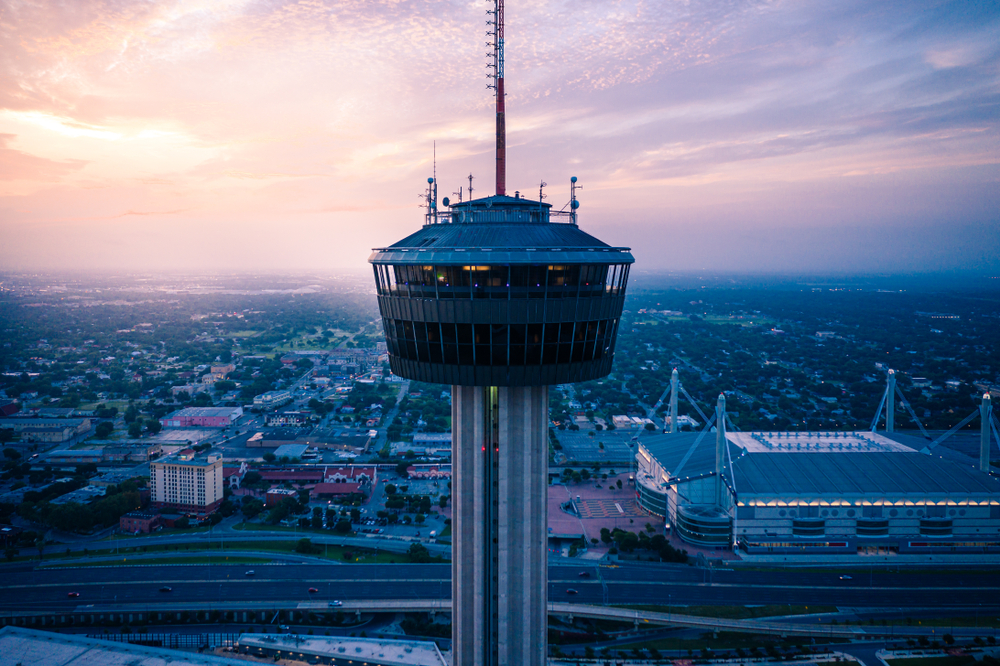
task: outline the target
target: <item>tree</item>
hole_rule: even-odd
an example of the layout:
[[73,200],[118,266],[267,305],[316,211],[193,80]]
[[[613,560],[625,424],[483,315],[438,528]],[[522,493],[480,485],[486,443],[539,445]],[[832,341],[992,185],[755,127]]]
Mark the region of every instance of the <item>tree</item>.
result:
[[349,520],[345,518],[340,518],[337,522],[334,527],[335,531],[342,534],[348,534],[351,530],[351,524]]
[[45,546],[45,541],[44,537],[39,537],[34,544],[38,551],[40,560],[43,559],[43,555]]
[[12,561],[19,553],[19,549],[12,546],[8,546],[5,550],[5,556],[8,561]]
[[137,438],[141,436],[143,427],[142,419],[136,418],[133,422],[129,424],[128,430],[128,434],[130,438]]
[[323,527],[323,516],[321,507],[314,507],[312,512],[311,523],[311,527],[319,529]]
[[360,510],[356,508],[352,508],[350,511],[350,520],[354,523],[359,523],[361,520],[361,514]]
[[260,514],[264,508],[264,503],[259,499],[251,497],[245,497],[242,503],[242,507],[241,511],[246,518],[252,519]]
[[302,538],[297,543],[295,551],[302,554],[315,554],[319,549],[311,543],[311,539],[307,538]]
[[266,462],[273,463],[276,459],[276,455],[272,452],[269,451],[264,453],[262,457]]
[[408,555],[414,563],[427,563],[431,561],[430,555],[428,549],[420,543],[412,543],[407,552]]
[[15,449],[11,448],[5,448],[3,451],[3,455],[10,460],[17,460],[21,458],[21,453]]
[[407,462],[401,462],[396,465],[395,471],[398,475],[404,478],[408,478],[408,468],[411,464]]
[[101,439],[104,439],[110,436],[114,429],[113,423],[109,421],[104,421],[99,423],[96,427],[96,436]]
[[162,430],[162,426],[159,420],[153,419],[149,419],[146,423],[147,430],[152,434],[157,434]]
[[397,487],[393,484],[387,484],[385,487],[385,491],[386,495],[390,496],[394,495],[397,491]]

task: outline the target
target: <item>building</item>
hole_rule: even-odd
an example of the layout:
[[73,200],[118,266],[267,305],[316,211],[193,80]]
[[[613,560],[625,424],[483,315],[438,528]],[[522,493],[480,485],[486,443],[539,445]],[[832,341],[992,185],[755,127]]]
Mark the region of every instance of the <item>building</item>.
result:
[[264,481],[275,485],[288,483],[298,486],[308,486],[323,483],[355,483],[365,486],[375,484],[377,476],[377,467],[373,465],[357,465],[337,466],[318,465],[305,467],[284,466],[264,467],[257,469]]
[[243,407],[188,407],[172,413],[160,419],[161,425],[166,428],[203,427],[216,428],[225,428],[235,424],[243,414]]
[[308,426],[310,421],[311,416],[308,412],[292,411],[283,411],[266,414],[265,418],[265,425],[271,427],[301,427]]
[[222,502],[224,497],[223,460],[219,453],[197,453],[192,449],[184,449],[175,453],[150,462],[150,481],[152,504],[153,508],[171,510],[203,518],[215,511]]
[[407,468],[408,477],[412,479],[429,479],[433,480],[444,479],[450,479],[452,474],[451,465],[444,465],[421,464],[419,465],[412,465]]
[[292,396],[289,391],[282,390],[278,391],[269,391],[255,397],[253,402],[254,406],[264,409],[271,409],[276,408],[288,403],[292,400]]
[[3,420],[3,429],[13,429],[15,433],[19,434],[22,441],[31,441],[57,443],[68,441],[76,436],[88,433],[91,428],[91,420],[87,418],[27,418],[14,417]]
[[272,508],[278,504],[283,500],[287,498],[296,499],[298,495],[297,491],[289,489],[279,488],[272,488],[267,491],[265,497],[265,506],[268,508]]
[[242,634],[239,641],[239,649],[241,653],[267,658],[285,657],[303,662],[331,664],[335,666],[357,666],[364,663],[370,666],[445,666],[447,662],[433,641],[424,641],[308,636],[281,634]]
[[150,533],[161,526],[161,517],[159,513],[137,512],[130,512],[120,517],[120,521],[119,528],[122,533],[133,534],[141,533],[146,534]]
[[[497,119],[496,188],[494,196],[438,205],[436,178],[427,179],[425,226],[398,242],[375,249],[370,257],[392,373],[411,380],[452,385],[453,556],[452,560],[453,662],[465,666],[543,666],[547,660],[547,550],[548,386],[600,378],[610,373],[632,256],[628,248],[611,246],[582,231],[577,224],[576,177],[570,179],[570,208],[562,218],[546,202],[506,195],[503,59],[502,49],[495,54]],[[495,14],[493,44],[503,45],[502,12]]]
[[7,664],[19,663],[46,666],[62,665],[85,666],[106,666],[110,664],[127,664],[131,666],[239,666],[247,666],[246,660],[158,647],[152,647],[125,642],[89,638],[81,634],[58,633],[5,625],[0,631],[0,663]]
[[96,464],[104,461],[104,447],[91,448],[93,449],[67,450],[62,449],[53,451],[46,454],[44,458],[46,464],[55,466],[62,465],[74,465],[91,463]]
[[346,495],[359,494],[364,494],[364,487],[358,483],[319,483],[312,488],[311,496],[318,499],[327,499],[341,497]]
[[893,432],[726,432],[724,428],[715,433],[682,433],[642,437],[638,446],[636,487],[639,504],[650,513],[663,517],[668,529],[674,529],[682,539],[700,546],[741,549],[750,553],[841,553],[880,554],[897,553],[1000,552],[1000,479],[978,469],[972,462],[920,452],[929,444],[924,439]]
[[239,466],[227,467],[223,467],[223,475],[225,484],[230,488],[235,490],[239,488],[249,468],[246,462],[240,462]]
[[279,460],[284,458],[301,460],[305,454],[309,447],[304,444],[284,444],[275,449],[274,454]]

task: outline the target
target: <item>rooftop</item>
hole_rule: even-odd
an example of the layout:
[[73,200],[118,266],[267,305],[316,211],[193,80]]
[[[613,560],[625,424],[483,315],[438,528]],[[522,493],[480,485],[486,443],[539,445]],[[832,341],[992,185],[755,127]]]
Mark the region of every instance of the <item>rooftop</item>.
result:
[[[740,500],[749,496],[782,496],[857,495],[875,500],[882,496],[940,497],[945,495],[1000,500],[1000,478],[981,472],[973,466],[931,453],[922,453],[904,444],[892,434],[864,432],[731,433],[727,434],[728,455],[724,473]],[[716,433],[701,432],[643,437],[639,444],[669,475],[673,482],[714,474]]]
[[18,627],[7,626],[0,630],[0,664],[30,664],[34,666],[106,666],[110,664],[128,664],[132,666],[246,666],[247,661],[180,651],[93,639],[75,634],[53,633]]
[[288,651],[293,654],[312,655],[345,659],[383,666],[445,666],[446,662],[433,641],[420,641],[327,637],[312,637],[283,634],[243,634],[240,638],[240,646],[255,649]]

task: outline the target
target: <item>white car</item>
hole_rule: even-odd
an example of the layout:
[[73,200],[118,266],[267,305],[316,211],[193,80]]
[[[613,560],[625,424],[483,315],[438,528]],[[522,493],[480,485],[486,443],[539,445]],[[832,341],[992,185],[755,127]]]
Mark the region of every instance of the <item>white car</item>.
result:
[[333,601],[329,601],[329,607],[340,607],[343,605],[341,601],[337,600]]

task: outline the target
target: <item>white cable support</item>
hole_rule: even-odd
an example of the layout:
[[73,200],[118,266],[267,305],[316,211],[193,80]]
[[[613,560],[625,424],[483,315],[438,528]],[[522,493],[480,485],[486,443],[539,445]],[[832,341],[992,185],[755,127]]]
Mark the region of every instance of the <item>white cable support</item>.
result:
[[879,420],[888,395],[888,388],[887,386],[884,392],[880,403],[875,416],[871,424],[870,428],[870,432],[875,432]]
[[707,420],[706,425],[702,431],[699,434],[675,469],[671,473],[672,476],[676,478],[678,476],[688,460],[700,444],[710,429],[715,420],[715,415],[711,419]]
[[896,386],[896,393],[899,397],[902,405],[905,408],[916,423],[922,434],[929,440],[931,439],[925,428],[917,417],[914,411],[902,393],[898,386]]
[[944,434],[933,441],[927,448],[934,448],[946,439],[951,436],[979,415],[979,411],[978,408],[968,416]]
[[[683,386],[684,385],[679,384],[679,389],[681,392],[691,404],[704,421],[708,422],[709,417],[704,413],[691,396]],[[713,418],[714,421],[714,415]]]

